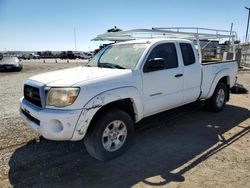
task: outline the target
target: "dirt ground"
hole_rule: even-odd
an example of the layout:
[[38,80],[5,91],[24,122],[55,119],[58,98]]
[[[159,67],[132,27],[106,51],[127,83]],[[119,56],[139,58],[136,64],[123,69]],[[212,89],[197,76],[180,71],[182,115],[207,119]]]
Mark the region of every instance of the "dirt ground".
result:
[[[231,94],[230,101],[221,113],[211,113],[202,109],[202,104],[198,102],[157,115],[146,119],[137,124],[134,142],[127,153],[109,162],[103,162],[95,160],[88,155],[82,142],[57,142],[45,140],[24,125],[19,116],[19,99],[22,95],[22,89],[25,79],[35,74],[68,67],[77,66],[77,63],[44,63],[24,62],[23,71],[14,73],[0,73],[0,187],[122,187],[230,187],[250,188],[250,114],[249,109],[250,105],[249,94]],[[239,72],[238,83],[242,84],[250,90],[250,71]]]

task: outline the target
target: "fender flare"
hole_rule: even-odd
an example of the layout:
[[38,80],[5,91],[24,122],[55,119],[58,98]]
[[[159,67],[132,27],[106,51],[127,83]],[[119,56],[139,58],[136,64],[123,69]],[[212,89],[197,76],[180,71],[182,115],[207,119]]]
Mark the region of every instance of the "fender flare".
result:
[[[212,96],[217,85],[221,78],[226,77],[229,79],[230,79],[229,75],[230,75],[229,73],[230,69],[228,68],[226,68],[221,70],[217,73],[216,74],[211,85],[207,96],[206,97],[207,99],[211,97]],[[230,83],[230,80],[227,80],[227,83]]]
[[84,137],[91,122],[91,121],[96,113],[104,106],[112,102],[113,102],[124,99],[130,99],[133,104],[133,106],[135,114],[135,121],[138,122],[143,116],[143,102],[139,99],[141,99],[140,93],[137,88],[131,86],[127,86],[125,87],[117,88],[109,90],[106,91],[98,94],[89,100],[84,106],[80,116],[75,127],[72,139],[70,140],[80,140]]

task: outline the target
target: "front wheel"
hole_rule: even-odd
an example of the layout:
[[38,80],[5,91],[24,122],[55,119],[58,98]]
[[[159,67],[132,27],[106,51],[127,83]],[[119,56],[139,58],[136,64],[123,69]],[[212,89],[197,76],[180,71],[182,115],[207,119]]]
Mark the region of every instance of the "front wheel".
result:
[[132,139],[134,131],[133,122],[131,117],[125,112],[119,109],[115,109],[110,111],[109,111],[98,117],[94,124],[90,127],[84,140],[85,146],[90,155],[97,159],[104,161],[112,159],[119,156],[126,151]]
[[228,88],[227,87],[225,83],[219,82],[216,87],[214,92],[210,99],[207,100],[207,105],[208,109],[214,112],[218,112],[223,110],[224,107],[229,94]]

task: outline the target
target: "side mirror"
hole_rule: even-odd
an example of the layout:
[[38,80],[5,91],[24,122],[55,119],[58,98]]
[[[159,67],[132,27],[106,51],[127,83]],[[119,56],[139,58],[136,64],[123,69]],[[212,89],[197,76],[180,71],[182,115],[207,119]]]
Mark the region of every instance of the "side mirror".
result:
[[146,63],[143,70],[145,72],[151,72],[165,69],[166,68],[165,59],[161,58],[154,58],[152,59],[151,59],[147,62]]

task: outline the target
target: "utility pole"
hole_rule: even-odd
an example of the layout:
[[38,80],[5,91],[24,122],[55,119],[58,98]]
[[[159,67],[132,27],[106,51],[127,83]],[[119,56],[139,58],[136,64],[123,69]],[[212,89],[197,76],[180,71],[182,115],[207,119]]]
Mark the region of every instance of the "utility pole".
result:
[[233,42],[232,34],[233,28],[233,23],[231,23],[230,32],[229,42],[231,45],[231,42]]
[[246,7],[244,8],[248,10],[248,16],[247,27],[246,31],[245,42],[249,41],[248,40],[248,30],[249,26],[250,12],[250,8],[248,7]]
[[[75,27],[74,30],[74,35],[75,49],[75,53],[72,54],[78,53],[77,52],[77,47],[76,40],[76,36]],[[79,62],[77,60],[77,65],[79,65]]]
[[76,39],[76,35],[75,28],[74,29],[74,37],[75,47],[75,51],[77,51]]

